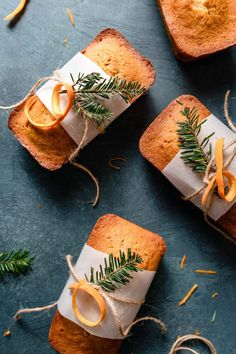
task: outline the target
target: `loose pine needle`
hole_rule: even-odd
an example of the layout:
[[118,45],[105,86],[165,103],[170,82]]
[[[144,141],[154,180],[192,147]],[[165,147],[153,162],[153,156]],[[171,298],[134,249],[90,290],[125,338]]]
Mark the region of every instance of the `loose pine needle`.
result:
[[186,260],[186,255],[184,255],[181,260],[180,265],[180,270],[182,271],[184,268]]
[[214,299],[215,298],[219,295],[217,294],[219,293],[216,292],[212,293],[211,297]]
[[120,170],[120,166],[117,166],[112,163],[115,161],[121,161],[125,162],[126,160],[125,158],[121,157],[114,157],[116,158],[111,158],[108,163],[111,168],[118,170]]
[[11,336],[11,334],[10,330],[5,330],[3,334],[4,338],[5,337]]
[[12,11],[9,15],[8,15],[3,19],[6,21],[12,20],[14,18],[21,13],[26,5],[27,1],[28,0],[21,0],[19,4],[16,8],[16,9]]
[[186,303],[197,289],[198,288],[198,284],[197,284],[193,285],[193,286],[185,296],[179,303],[179,306],[181,306],[185,304],[186,304]]
[[75,26],[75,24],[74,15],[71,9],[67,8],[67,10],[66,8],[67,14],[71,23],[74,28]]
[[215,322],[216,316],[216,310],[215,310],[212,317],[211,321],[212,323]]
[[198,269],[200,270],[195,270],[196,273],[200,274],[204,274],[213,275],[217,274],[217,272],[213,270],[206,270]]

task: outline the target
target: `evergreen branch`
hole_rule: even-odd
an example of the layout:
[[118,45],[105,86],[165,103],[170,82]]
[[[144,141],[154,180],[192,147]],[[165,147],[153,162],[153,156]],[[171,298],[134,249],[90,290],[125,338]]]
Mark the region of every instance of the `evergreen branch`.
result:
[[129,279],[134,278],[129,274],[132,272],[137,272],[142,270],[136,266],[143,262],[141,256],[131,251],[131,249],[127,249],[127,255],[121,251],[119,253],[119,257],[114,257],[113,254],[109,254],[108,261],[105,257],[104,262],[104,266],[100,265],[100,271],[95,271],[92,266],[90,275],[89,279],[85,273],[86,280],[91,283],[95,284],[101,287],[104,291],[111,292],[117,289],[122,285],[129,283]]
[[[198,109],[194,106],[191,110],[189,107],[184,107],[181,113],[185,118],[185,121],[181,122],[178,122],[179,129],[177,129],[178,138],[179,146],[181,150],[181,157],[186,165],[189,165],[194,172],[200,173],[204,173],[209,162],[211,158],[211,144],[209,144],[210,138],[215,134],[212,133],[204,138],[201,144],[198,139],[199,134],[201,130],[202,126],[206,121],[205,119],[200,123],[198,123],[199,119]],[[180,104],[180,102],[176,102]]]
[[7,272],[10,273],[20,274],[24,273],[28,270],[32,268],[31,267],[34,257],[30,257],[29,252],[28,250],[19,250],[8,253],[6,252],[0,253],[0,276]]
[[[109,79],[105,79],[98,73],[95,72],[87,75],[79,74],[76,81],[72,75],[71,76],[73,83],[73,88],[75,93],[74,106],[77,113],[82,113],[83,116],[86,116],[94,121],[98,126],[106,120],[110,118],[113,114],[107,108],[102,105],[102,100],[111,98],[113,94],[118,94],[127,102],[138,96],[142,94],[146,91],[145,87],[141,87],[140,83],[136,82],[129,82],[123,79],[119,79],[118,77],[110,77]],[[60,92],[63,93],[64,91]]]

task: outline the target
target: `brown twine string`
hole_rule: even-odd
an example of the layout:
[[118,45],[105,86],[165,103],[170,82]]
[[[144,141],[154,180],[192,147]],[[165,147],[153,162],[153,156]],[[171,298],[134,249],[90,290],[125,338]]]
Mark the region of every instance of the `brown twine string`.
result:
[[44,77],[38,80],[29,91],[22,100],[19,101],[14,104],[7,106],[0,106],[0,109],[5,110],[7,110],[19,107],[20,106],[30,97],[35,93],[36,88],[37,88],[44,82],[49,80],[53,80],[59,82],[60,82],[60,80],[54,77],[50,77],[52,76],[48,77]]
[[80,143],[74,152],[70,155],[69,159],[69,163],[73,165],[74,167],[79,169],[82,170],[88,174],[94,183],[96,188],[96,194],[95,198],[92,203],[93,208],[94,207],[97,205],[100,195],[100,190],[99,183],[97,179],[89,169],[83,165],[75,161],[76,157],[78,156],[81,149],[81,148],[86,140],[87,136],[88,128],[88,122],[86,118],[85,119],[85,127],[84,131],[83,136]]
[[[125,337],[127,337],[129,333],[133,326],[142,321],[151,321],[159,325],[162,334],[166,331],[166,327],[164,323],[160,320],[158,318],[147,316],[138,319],[130,323],[126,329],[121,320],[117,314],[115,307],[111,299],[128,304],[133,304],[140,305],[144,303],[144,300],[138,301],[131,299],[124,298],[120,296],[117,296],[113,294],[106,293],[97,285],[88,282],[89,285],[92,286],[101,293],[101,294],[109,304],[117,326],[121,334]],[[49,310],[57,305],[58,301],[54,303],[46,306],[40,307],[30,308],[26,308],[18,310],[14,316],[16,320],[18,319],[20,314],[26,313],[39,312]],[[78,277],[72,264],[72,256],[68,255],[66,257],[67,264],[71,274],[76,281],[80,281],[82,280]]]
[[217,351],[215,347],[212,342],[204,337],[192,334],[187,334],[189,335],[185,335],[177,339],[172,346],[172,347],[169,353],[167,354],[174,354],[178,351],[183,350],[187,350],[195,354],[199,354],[198,352],[188,347],[182,346],[183,343],[193,340],[196,340],[204,343],[208,348],[211,354],[217,354]]
[[[94,182],[96,189],[96,194],[94,199],[92,203],[92,205],[94,208],[97,204],[99,199],[100,193],[99,183],[97,179],[89,169],[83,165],[75,161],[76,157],[78,157],[80,151],[82,146],[86,140],[87,136],[88,128],[88,123],[86,117],[85,118],[85,128],[84,133],[82,139],[80,143],[74,152],[72,152],[68,160],[70,164],[74,166],[76,168],[82,170],[89,175],[93,182]],[[33,86],[25,96],[22,100],[19,101],[12,105],[6,106],[0,106],[0,109],[5,110],[13,109],[18,107],[20,106],[27,101],[28,98],[32,96],[35,92],[36,88],[37,88],[44,82],[49,80],[53,80],[58,82],[63,83],[60,76],[60,72],[61,71],[58,70],[54,71],[54,76],[46,77],[39,79]]]
[[233,124],[233,120],[229,113],[229,100],[230,90],[228,90],[225,95],[224,104],[224,114],[228,124],[230,126],[231,130],[235,132],[236,134],[236,127],[234,123]]
[[41,307],[29,308],[25,308],[18,310],[14,316],[15,321],[16,320],[19,319],[19,315],[21,314],[28,313],[36,312],[40,312],[52,309],[53,308],[57,305],[58,302],[57,301],[52,304]]

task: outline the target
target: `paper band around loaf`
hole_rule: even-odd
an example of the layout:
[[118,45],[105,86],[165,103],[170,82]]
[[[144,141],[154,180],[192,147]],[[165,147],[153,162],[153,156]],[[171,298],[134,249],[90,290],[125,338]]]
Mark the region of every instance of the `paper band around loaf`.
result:
[[[56,71],[56,75],[61,81],[69,84],[73,84],[71,74],[76,79],[79,73],[85,74],[86,75],[95,72],[100,73],[103,78],[109,79],[109,76],[95,63],[80,52],[79,52],[68,62],[61,69]],[[80,143],[84,133],[84,120],[85,118],[75,112],[73,108],[70,111],[60,124],[75,142],[78,146]],[[103,105],[113,113],[113,116],[102,125],[104,129],[131,105],[125,102],[125,100],[117,94],[109,99],[104,99]],[[51,100],[52,96],[52,92],[56,82],[50,80],[39,89],[36,94],[41,101],[51,113],[53,113]],[[88,134],[82,148],[94,139],[94,138],[101,133],[96,124],[89,119],[87,119],[88,123]],[[62,110],[66,105],[66,98],[61,95],[61,104]]]
[[[194,172],[192,170],[189,166],[185,165],[183,160],[181,158],[181,149],[162,171],[162,172],[173,185],[186,197],[202,189],[204,185],[203,179],[201,175]],[[206,119],[206,122],[202,125],[199,137],[200,143],[204,138],[214,132],[216,133],[210,138],[210,143],[212,144],[212,148],[214,148],[216,140],[223,137],[224,138],[225,146],[231,143],[235,138],[235,133],[233,132],[212,114]],[[228,211],[236,201],[227,202],[217,197],[215,197],[210,209],[208,210],[208,214],[215,222]],[[192,203],[202,210],[204,211],[204,206],[202,206],[201,201],[203,190],[197,197],[191,199]],[[236,176],[236,161],[234,158],[229,167],[231,172]],[[228,156],[233,153],[234,145],[224,152],[225,159],[227,160]]]
[[[72,294],[69,288],[74,282],[74,278],[70,276],[60,297],[58,303],[58,309],[62,316],[77,324],[88,332],[99,337],[113,339],[123,339],[111,310],[109,303],[106,301],[106,307],[107,313],[105,319],[96,327],[89,327],[79,322],[74,313],[71,304],[72,298]],[[113,292],[114,295],[121,296],[128,299],[132,299],[136,301],[142,301],[145,297],[147,292],[156,272],[144,270],[142,272],[132,273],[133,279],[130,279],[130,283],[121,287]],[[76,275],[80,278],[84,278],[84,274],[89,274],[91,266],[99,270],[99,265],[104,263],[104,258],[107,258],[108,254],[97,250],[85,244],[75,266]],[[140,304],[133,304],[125,303],[110,299],[120,319],[126,328],[134,319],[140,309]],[[83,315],[91,321],[96,321],[99,316],[99,310],[97,306],[88,295],[81,293],[77,304]]]

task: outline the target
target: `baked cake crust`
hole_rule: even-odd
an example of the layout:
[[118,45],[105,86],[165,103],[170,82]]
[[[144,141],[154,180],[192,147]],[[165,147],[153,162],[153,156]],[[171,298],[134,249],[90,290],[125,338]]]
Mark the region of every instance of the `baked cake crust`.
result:
[[223,50],[236,44],[236,0],[157,0],[168,35],[172,43],[175,55],[182,61],[192,61]]

